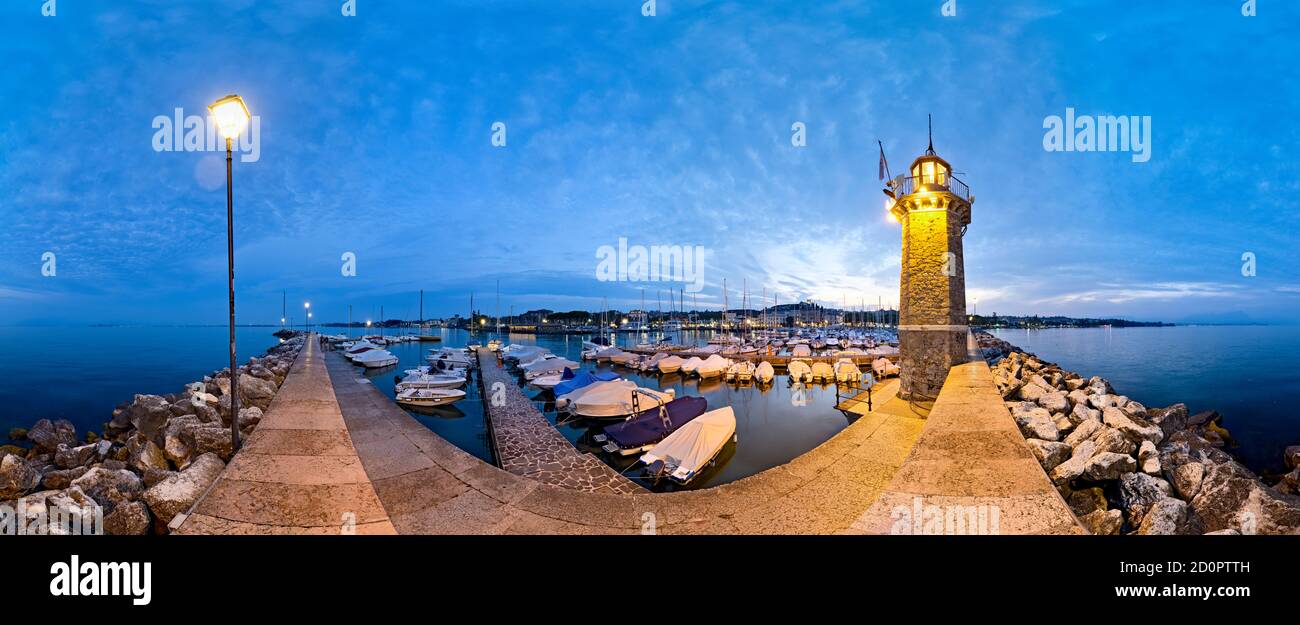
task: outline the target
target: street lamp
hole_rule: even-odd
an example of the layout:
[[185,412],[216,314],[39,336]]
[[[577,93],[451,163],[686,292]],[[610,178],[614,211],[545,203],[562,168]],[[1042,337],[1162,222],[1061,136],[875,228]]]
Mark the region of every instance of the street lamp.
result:
[[227,155],[227,220],[229,320],[229,345],[231,388],[231,431],[232,451],[240,450],[238,374],[236,353],[234,271],[232,162],[232,148],[233,142],[248,124],[250,117],[249,111],[241,97],[237,95],[230,95],[218,100],[209,107],[211,115],[226,141]]
[[311,315],[310,308],[310,302],[304,302],[304,307],[307,320],[305,321],[306,329],[310,334],[310,319]]

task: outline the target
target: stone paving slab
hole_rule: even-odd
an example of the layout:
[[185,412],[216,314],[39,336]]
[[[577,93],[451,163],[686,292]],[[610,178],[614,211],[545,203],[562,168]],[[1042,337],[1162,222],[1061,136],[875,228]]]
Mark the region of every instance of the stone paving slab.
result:
[[[953,367],[915,445],[871,510],[852,524],[849,533],[912,533],[915,528],[898,521],[919,511],[934,510],[961,515],[962,511],[997,510],[999,534],[1086,533],[1034,458],[995,387],[988,365],[981,359]],[[955,528],[943,526],[944,533],[954,533]]]
[[354,533],[396,533],[357,454],[337,402],[326,367],[324,356],[316,341],[308,339],[264,417],[206,494],[200,499],[176,529],[179,534],[256,533],[304,533],[327,534]]
[[630,494],[645,491],[642,487],[614,470],[598,458],[578,451],[569,440],[559,433],[524,393],[510,373],[499,364],[495,353],[480,347],[477,351],[482,396],[489,398],[501,395],[493,389],[501,388],[505,399],[500,405],[493,401],[485,401],[494,453],[500,467],[508,472],[543,483],[579,491]]

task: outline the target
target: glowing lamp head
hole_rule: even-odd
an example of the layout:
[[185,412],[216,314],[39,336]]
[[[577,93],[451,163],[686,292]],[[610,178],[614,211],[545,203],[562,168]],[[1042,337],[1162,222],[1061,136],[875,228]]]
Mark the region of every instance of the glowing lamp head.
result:
[[220,99],[209,106],[209,110],[222,136],[229,140],[235,140],[247,126],[251,116],[248,109],[240,96],[236,95],[230,95]]

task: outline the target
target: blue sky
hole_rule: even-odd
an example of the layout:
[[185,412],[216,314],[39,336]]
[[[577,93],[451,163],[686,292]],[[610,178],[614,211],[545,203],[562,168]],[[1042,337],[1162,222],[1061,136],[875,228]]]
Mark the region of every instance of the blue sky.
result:
[[[1259,0],[1257,17],[1242,17],[1238,0],[1171,3],[958,0],[956,17],[941,16],[942,0],[855,2],[701,2],[657,0],[655,17],[642,16],[642,0],[536,2],[356,0],[357,16],[341,16],[342,0],[200,2],[58,0],[56,16],[42,17],[43,0],[0,2],[0,95],[0,324],[225,322],[224,162],[215,152],[154,151],[154,117],[196,113],[226,93],[240,93],[260,119],[260,160],[234,163],[239,322],[278,322],[283,289],[295,318],[308,298],[324,320],[342,320],[350,303],[358,316],[415,317],[418,289],[425,289],[426,316],[467,313],[470,293],[491,314],[499,280],[502,309],[632,307],[677,284],[596,281],[597,249],[626,237],[631,244],[704,246],[708,250],[700,306],[720,306],[724,277],[735,305],[742,284],[785,302],[810,297],[831,305],[897,301],[899,226],[887,218],[876,170],[879,138],[896,174],[925,148],[926,113],[935,115],[935,145],[978,197],[965,243],[968,297],[982,313],[1100,315],[1171,320],[1233,318],[1291,321],[1300,302],[1298,180],[1297,3]],[[1128,154],[1046,152],[1043,121],[1069,107],[1083,114],[1152,116],[1151,160],[1134,164]],[[357,276],[340,275],[344,252],[357,254]],[[491,125],[507,126],[507,146],[491,145]],[[806,125],[806,147],[790,145],[794,122]],[[1241,276],[1244,252],[1256,256],[1257,276]],[[44,252],[55,253],[57,275],[41,275]]]

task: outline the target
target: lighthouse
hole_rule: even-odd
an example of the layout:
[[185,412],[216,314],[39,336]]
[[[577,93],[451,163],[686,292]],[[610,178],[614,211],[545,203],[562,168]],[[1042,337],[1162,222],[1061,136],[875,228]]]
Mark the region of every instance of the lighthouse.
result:
[[934,151],[932,137],[928,149],[912,163],[910,170],[888,182],[884,193],[890,197],[889,211],[902,227],[899,324],[900,360],[900,396],[913,401],[927,401],[937,397],[950,368],[967,360],[967,335],[964,263],[962,239],[971,220],[971,210],[974,199],[965,183],[953,176],[951,165]]

